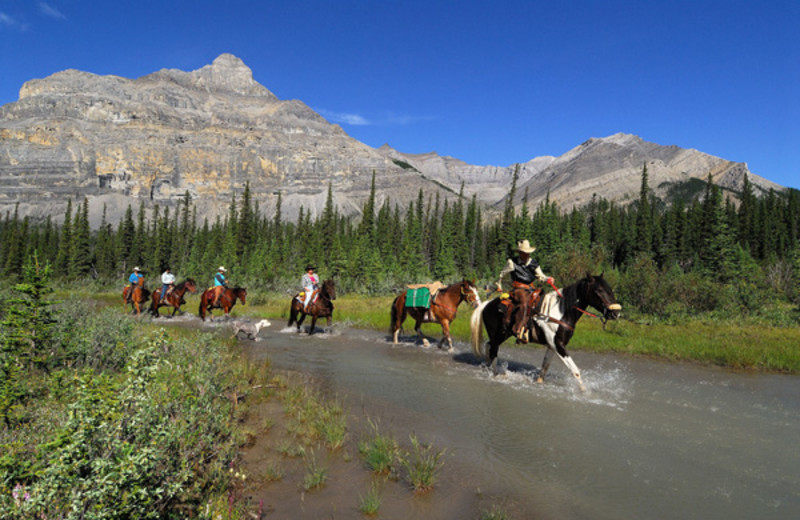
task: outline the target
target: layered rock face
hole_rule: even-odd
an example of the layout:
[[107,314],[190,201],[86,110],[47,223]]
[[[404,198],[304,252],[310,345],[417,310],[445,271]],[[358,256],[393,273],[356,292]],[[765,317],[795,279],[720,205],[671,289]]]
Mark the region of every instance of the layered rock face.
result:
[[[68,198],[80,203],[87,196],[94,225],[98,222],[105,204],[109,221],[116,221],[129,206],[176,205],[188,191],[202,219],[226,213],[233,195],[239,198],[247,182],[261,211],[269,215],[281,193],[283,214],[291,220],[302,207],[313,215],[323,210],[330,184],[335,204],[343,214],[357,214],[368,196],[373,172],[379,206],[387,197],[404,209],[421,189],[428,195],[455,196],[462,187],[467,198],[474,196],[490,211],[504,206],[516,166],[478,166],[435,154],[407,155],[385,145],[377,150],[357,141],[298,100],[283,101],[253,79],[251,70],[237,57],[223,53],[213,63],[194,71],[162,70],[134,80],[69,70],[23,84],[19,101],[0,107],[0,211],[3,215],[18,203],[21,215],[62,215]],[[516,205],[520,205],[526,190],[532,208],[547,195],[565,209],[585,205],[594,195],[623,203],[638,198],[643,163],[647,164],[650,187],[661,195],[666,185],[694,178],[705,180],[710,172],[716,183],[738,190],[746,172],[757,189],[782,188],[750,173],[744,163],[734,163],[693,150],[648,143],[633,135],[618,134],[588,141],[559,157],[545,156],[520,164]]]
[[[262,211],[269,211],[281,192],[283,213],[291,218],[301,206],[313,213],[323,208],[330,183],[336,203],[344,213],[358,212],[369,192],[372,173],[376,173],[376,189],[381,194],[391,192],[392,200],[403,204],[415,198],[419,188],[432,193],[442,189],[416,172],[405,170],[375,150],[349,137],[340,127],[330,124],[299,100],[282,101],[253,79],[251,71],[237,57],[225,54],[197,71],[163,70],[135,80],[68,70],[23,85],[19,101],[0,108],[0,210],[19,202],[22,214],[38,215],[59,212],[69,198],[89,198],[93,216],[99,218],[101,206],[106,203],[110,221],[119,217],[129,204],[176,204],[188,190],[201,213],[213,216],[225,212],[233,195],[241,194],[247,182]],[[397,191],[398,184],[408,189]]]

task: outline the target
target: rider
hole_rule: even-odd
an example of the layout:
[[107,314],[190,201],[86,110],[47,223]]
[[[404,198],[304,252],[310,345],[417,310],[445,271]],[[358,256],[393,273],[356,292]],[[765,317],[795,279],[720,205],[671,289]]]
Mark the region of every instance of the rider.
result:
[[308,265],[305,269],[305,273],[302,278],[301,282],[304,292],[305,297],[304,302],[304,312],[308,313],[309,306],[312,301],[312,299],[318,289],[319,279],[318,275],[315,273],[316,267],[312,265]]
[[217,272],[214,276],[214,300],[211,306],[218,306],[220,298],[225,288],[227,288],[227,280],[225,276],[226,269],[222,266],[220,266]]
[[[498,291],[502,291],[502,279],[510,274],[513,289],[510,294],[512,303],[507,305],[505,309],[504,323],[508,328],[511,320],[512,310],[520,305],[527,303],[531,307],[535,308],[541,291],[534,288],[533,284],[535,280],[553,285],[553,278],[545,275],[538,263],[530,256],[537,248],[530,246],[530,242],[526,239],[517,242],[517,251],[519,255],[513,258],[509,258],[506,264],[501,271],[496,285]],[[518,323],[513,331],[515,336],[519,334],[524,324]]]
[[162,303],[167,295],[172,291],[174,284],[175,280],[175,276],[171,272],[170,268],[166,267],[164,272],[161,277],[162,284],[162,288],[160,298],[160,303]]
[[134,288],[140,283],[140,279],[144,278],[144,276],[140,271],[139,267],[134,267],[132,272],[128,279],[129,283],[128,290],[126,294],[126,303],[130,303],[132,300],[132,296]]

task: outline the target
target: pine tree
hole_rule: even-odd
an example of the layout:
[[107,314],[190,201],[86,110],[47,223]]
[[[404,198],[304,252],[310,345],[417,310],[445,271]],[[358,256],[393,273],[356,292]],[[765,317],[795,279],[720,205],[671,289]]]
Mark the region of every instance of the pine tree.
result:
[[68,199],[64,220],[61,230],[61,237],[59,241],[59,246],[58,253],[56,257],[55,269],[57,273],[69,274],[70,260],[70,250],[72,242],[72,200]]
[[636,236],[633,250],[637,253],[652,254],[652,236],[653,226],[651,208],[649,200],[649,191],[647,167],[646,162],[643,166],[640,188],[640,193],[636,216]]
[[72,240],[70,248],[69,273],[71,278],[81,278],[89,274],[92,266],[92,255],[91,232],[88,211],[88,199],[84,197],[84,202],[76,212],[73,220],[72,233]]

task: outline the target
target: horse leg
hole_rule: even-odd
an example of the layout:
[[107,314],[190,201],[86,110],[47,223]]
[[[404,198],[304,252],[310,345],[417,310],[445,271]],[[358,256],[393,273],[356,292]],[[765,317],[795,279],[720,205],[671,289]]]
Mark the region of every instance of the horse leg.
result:
[[309,335],[313,334],[314,332],[317,319],[317,315],[316,314],[312,314],[311,323],[309,331]]
[[545,354],[542,369],[537,380],[538,383],[542,383],[544,375],[545,375],[552,359],[553,352],[555,353],[576,379],[580,389],[583,392],[587,391],[582,381],[581,374],[579,369],[570,356],[563,347],[558,347],[555,349],[548,348]]
[[439,343],[439,348],[443,347],[445,340],[448,344],[448,352],[453,352],[454,348],[452,343],[452,339],[450,333],[450,324],[449,320],[445,319],[441,320],[441,324],[443,332],[443,336]]
[[393,344],[398,344],[399,334],[402,328],[402,325],[406,318],[406,313],[404,307],[403,310],[396,313],[396,319],[392,322]]
[[426,349],[430,347],[430,343],[428,339],[421,330],[421,326],[424,320],[415,318],[416,322],[415,323],[415,330],[420,338],[422,339],[423,345]]
[[546,349],[545,354],[542,365],[536,380],[537,383],[543,383],[543,379],[547,372],[550,366],[552,359],[555,350],[548,346]]

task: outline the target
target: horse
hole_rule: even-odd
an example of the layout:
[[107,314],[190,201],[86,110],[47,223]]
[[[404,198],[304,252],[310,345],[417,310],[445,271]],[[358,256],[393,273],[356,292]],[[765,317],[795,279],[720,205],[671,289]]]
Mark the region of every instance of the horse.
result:
[[225,317],[228,317],[231,310],[236,303],[237,299],[241,301],[242,305],[246,305],[246,296],[247,292],[246,288],[237,287],[232,289],[225,287],[219,299],[219,304],[213,305],[215,288],[210,288],[204,291],[201,295],[198,314],[204,322],[207,311],[211,320],[213,321],[212,308],[222,308]]
[[394,344],[398,344],[398,336],[403,323],[409,314],[416,321],[415,330],[426,348],[430,346],[428,339],[421,330],[421,324],[426,323],[438,323],[442,326],[443,336],[439,343],[439,348],[443,347],[445,340],[448,344],[448,353],[453,351],[452,339],[450,333],[450,324],[456,317],[457,308],[463,300],[468,302],[475,308],[481,304],[477,288],[473,282],[464,279],[460,282],[442,288],[432,298],[430,308],[420,307],[406,307],[406,299],[407,291],[396,297],[392,304],[390,314],[391,324],[390,326]]
[[[584,389],[580,371],[566,350],[566,346],[573,335],[576,324],[583,314],[593,315],[585,310],[589,305],[600,311],[604,326],[607,319],[618,319],[622,306],[617,302],[612,289],[604,279],[602,274],[595,276],[587,273],[585,277],[574,284],[563,289],[563,296],[557,291],[548,293],[541,299],[537,309],[528,316],[525,326],[530,335],[530,341],[547,346],[543,362],[536,381],[541,383],[549,367],[554,352],[574,375],[582,391]],[[499,297],[479,306],[473,313],[470,321],[471,341],[475,355],[484,358],[497,376],[497,357],[500,344],[512,335],[511,327],[505,324]],[[481,325],[485,325],[489,340],[481,347]],[[518,309],[513,312],[524,312],[524,309]]]
[[172,316],[179,312],[181,315],[185,313],[179,307],[186,302],[183,298],[187,290],[192,293],[196,293],[196,285],[193,279],[188,278],[183,282],[176,285],[171,292],[165,297],[163,303],[160,299],[162,288],[156,289],[151,296],[151,302],[150,313],[156,317],[160,317],[159,307],[169,305],[173,306]]
[[[144,287],[144,278],[140,278],[138,284],[133,287],[130,303],[132,307],[131,313],[135,313],[137,316],[141,314],[143,304],[147,302],[150,297],[150,291]],[[125,307],[128,303],[128,293],[131,289],[131,285],[126,285],[123,289],[122,293],[123,307]]]
[[299,293],[293,297],[290,306],[290,315],[288,325],[289,327],[296,323],[297,331],[300,331],[301,325],[307,315],[311,316],[311,325],[308,333],[313,333],[317,319],[323,317],[327,319],[327,324],[330,328],[332,321],[332,314],[334,307],[332,301],[336,299],[335,285],[334,280],[330,279],[324,281],[315,300],[309,304],[309,312],[304,312],[304,303],[299,297]]

